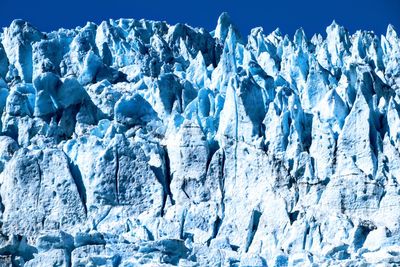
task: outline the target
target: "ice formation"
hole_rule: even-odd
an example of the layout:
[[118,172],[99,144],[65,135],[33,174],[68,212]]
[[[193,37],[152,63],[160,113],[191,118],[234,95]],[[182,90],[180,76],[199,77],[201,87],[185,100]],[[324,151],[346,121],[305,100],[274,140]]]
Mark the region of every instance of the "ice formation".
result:
[[98,25],[91,23],[75,29],[42,33],[26,21],[16,20],[0,34],[0,107],[1,111],[0,168],[1,223],[0,228],[0,266],[263,266],[394,265],[400,262],[400,42],[393,27],[389,25],[386,35],[378,36],[372,32],[360,31],[352,34],[334,22],[326,29],[326,39],[317,33],[310,40],[300,28],[292,39],[278,30],[266,35],[261,27],[253,29],[247,39],[242,36],[225,12],[212,32],[182,24],[170,25],[165,22],[127,19],[105,21]]

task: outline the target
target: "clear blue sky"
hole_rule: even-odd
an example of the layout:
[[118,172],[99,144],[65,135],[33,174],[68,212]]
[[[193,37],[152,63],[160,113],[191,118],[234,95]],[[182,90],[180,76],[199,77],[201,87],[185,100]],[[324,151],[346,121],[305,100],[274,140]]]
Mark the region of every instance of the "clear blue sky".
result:
[[164,20],[171,24],[182,22],[195,26],[203,27],[210,31],[214,29],[218,17],[221,12],[227,11],[240,29],[243,36],[247,36],[251,28],[258,26],[262,26],[266,32],[270,32],[279,26],[282,32],[292,35],[297,28],[302,27],[309,36],[314,32],[325,33],[325,29],[334,19],[353,33],[357,29],[372,30],[379,34],[385,33],[388,23],[392,23],[398,32],[400,28],[400,0],[333,0],[329,1],[319,0],[291,0],[205,0],[201,1],[187,0],[144,0],[140,1],[132,0],[67,0],[63,1],[51,0],[0,0],[0,27],[8,26],[13,19],[21,18],[29,21],[42,31],[50,31],[61,27],[68,28],[73,28],[79,25],[84,25],[86,21],[92,21],[98,23],[105,19],[112,18],[144,18],[156,20]]

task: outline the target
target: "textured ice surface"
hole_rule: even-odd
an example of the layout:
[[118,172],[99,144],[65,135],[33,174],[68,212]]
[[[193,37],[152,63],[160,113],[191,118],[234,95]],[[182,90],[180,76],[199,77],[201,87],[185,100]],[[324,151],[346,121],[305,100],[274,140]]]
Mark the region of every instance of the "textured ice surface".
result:
[[242,37],[225,12],[218,20],[215,31],[209,32],[183,24],[169,25],[164,22],[125,19],[105,21],[98,25],[91,23],[76,29],[42,33],[27,22],[16,20],[0,34],[0,108],[1,112],[0,169],[1,222],[0,227],[0,266],[212,266],[345,266],[394,265],[400,261],[400,41],[390,24],[385,35],[377,36],[372,32],[359,31],[351,35],[335,22],[326,29],[326,38],[318,34],[309,39],[301,28],[291,37],[284,35],[278,29],[267,35],[261,27],[253,29],[247,39]]

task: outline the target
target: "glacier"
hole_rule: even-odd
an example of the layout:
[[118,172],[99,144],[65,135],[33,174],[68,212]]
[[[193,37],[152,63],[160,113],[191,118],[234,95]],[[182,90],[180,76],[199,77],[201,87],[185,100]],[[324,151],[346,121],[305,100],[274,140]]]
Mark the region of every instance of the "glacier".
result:
[[325,36],[316,33],[310,40],[301,28],[291,38],[277,29],[268,35],[261,27],[254,28],[246,38],[239,31],[227,13],[222,13],[213,32],[179,23],[175,25],[151,20],[120,19],[44,33],[24,20],[15,20],[0,33],[0,108],[1,112],[0,163],[0,266],[299,266],[399,266],[400,255],[400,40],[393,26],[389,24],[386,34],[379,36],[370,31],[358,31],[352,34],[335,22],[327,27]]

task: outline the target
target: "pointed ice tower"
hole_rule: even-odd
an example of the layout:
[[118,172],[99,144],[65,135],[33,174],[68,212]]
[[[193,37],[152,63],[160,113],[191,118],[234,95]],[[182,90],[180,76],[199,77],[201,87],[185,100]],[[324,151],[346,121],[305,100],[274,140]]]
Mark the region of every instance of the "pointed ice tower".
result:
[[216,38],[223,44],[228,35],[229,30],[232,26],[233,31],[240,41],[242,40],[241,36],[239,31],[232,21],[231,18],[227,12],[223,12],[219,17],[218,19],[217,26],[214,32],[214,37]]
[[[9,27],[4,29],[3,45],[8,58],[9,62],[15,66],[21,79],[28,83],[32,82],[32,73],[33,69],[32,54],[32,43],[37,42],[43,38],[43,34],[29,23],[25,21],[21,20],[14,20]],[[0,58],[1,60],[1,53]]]
[[348,32],[345,28],[337,24],[334,20],[331,25],[327,27],[326,31],[327,35],[327,39],[326,40],[327,44],[327,48],[331,58],[331,62],[334,68],[341,67],[343,63],[342,58],[344,54],[349,52],[349,47],[350,49],[351,44]]

